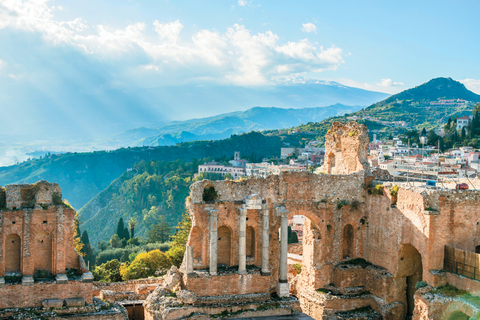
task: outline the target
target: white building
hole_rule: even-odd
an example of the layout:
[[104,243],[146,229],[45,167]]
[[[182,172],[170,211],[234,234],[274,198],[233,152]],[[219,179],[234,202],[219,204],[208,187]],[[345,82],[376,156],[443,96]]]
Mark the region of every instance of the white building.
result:
[[223,175],[230,174],[234,179],[239,178],[245,175],[245,164],[246,160],[240,159],[240,152],[235,152],[234,160],[229,162],[235,165],[231,166],[227,166],[214,161],[200,165],[199,165],[198,169],[198,173],[206,172],[209,173],[218,173]]
[[462,130],[462,128],[467,127],[470,121],[470,118],[466,116],[462,117],[457,119],[456,128],[457,131]]

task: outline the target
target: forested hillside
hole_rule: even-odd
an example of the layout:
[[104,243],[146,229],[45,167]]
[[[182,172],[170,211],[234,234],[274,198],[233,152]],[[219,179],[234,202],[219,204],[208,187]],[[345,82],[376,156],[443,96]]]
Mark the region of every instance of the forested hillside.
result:
[[42,179],[59,184],[62,189],[64,198],[68,200],[75,208],[79,209],[99,193],[109,186],[112,182],[129,169],[133,168],[134,164],[143,160],[170,161],[180,160],[185,161],[209,157],[215,158],[223,156],[232,156],[235,151],[240,151],[242,155],[259,159],[265,156],[279,156],[281,147],[284,146],[282,139],[289,142],[291,137],[282,137],[278,136],[272,137],[255,132],[246,134],[236,135],[224,140],[214,141],[198,141],[178,144],[174,146],[152,147],[124,148],[113,151],[101,151],[89,153],[71,153],[59,155],[52,155],[44,158],[29,160],[14,166],[0,168],[0,185],[19,183],[32,183]]
[[168,162],[160,161],[141,161],[134,165],[133,169],[123,174],[108,187],[79,210],[79,215],[81,223],[81,228],[88,231],[91,243],[95,245],[101,240],[109,240],[116,228],[115,222],[122,218],[127,221],[134,217],[137,222],[135,232],[137,236],[144,237],[148,228],[159,223],[162,215],[171,226],[175,226],[180,221],[185,210],[185,200],[189,193],[189,186],[195,181],[206,178],[213,179],[222,179],[220,174],[203,174],[194,179],[194,175],[198,170],[198,165],[213,159],[207,158],[186,163],[181,160]]

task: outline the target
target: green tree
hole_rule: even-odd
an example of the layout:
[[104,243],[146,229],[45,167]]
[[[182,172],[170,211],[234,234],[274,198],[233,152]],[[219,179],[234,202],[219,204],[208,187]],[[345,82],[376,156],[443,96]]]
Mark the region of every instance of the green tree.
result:
[[74,246],[75,250],[79,255],[84,256],[83,252],[82,254],[83,244],[81,240],[81,232],[79,227],[79,223],[78,212],[76,212],[74,218]]
[[421,136],[426,136],[427,134],[427,132],[425,128],[424,127],[421,131]]
[[90,244],[88,234],[86,230],[84,230],[81,237],[81,242],[83,243],[83,247],[81,251],[85,260],[85,262],[89,263],[89,265],[92,265],[94,261],[93,251],[93,247]]
[[130,239],[134,239],[135,237],[134,238],[134,233],[135,227],[137,223],[137,221],[135,217],[133,217],[129,220],[128,224],[130,229]]
[[150,210],[145,209],[142,211],[143,215],[143,224],[148,227],[158,223],[159,220],[161,215],[160,216],[160,211],[158,207],[154,206],[153,205],[150,209]]
[[298,237],[296,233],[292,231],[291,227],[289,225],[288,227],[288,243],[298,243]]
[[125,280],[137,279],[150,277],[155,275],[158,270],[162,273],[166,272],[171,265],[171,263],[168,258],[166,254],[165,254],[159,250],[153,250],[147,253],[145,252],[137,255],[134,260],[131,264],[127,263],[120,265],[120,271],[121,277]]
[[92,273],[93,273],[94,279],[95,281],[112,282],[117,282],[122,280],[120,273],[120,265],[119,260],[115,259],[110,261],[109,261],[96,267]]
[[120,239],[125,239],[125,227],[124,222],[122,217],[121,216],[117,224],[116,234],[118,235]]
[[159,223],[151,226],[147,233],[148,238],[148,242],[164,242],[168,241],[170,236],[171,228],[166,220],[164,216],[160,216]]
[[111,238],[110,241],[111,247],[114,248],[119,248],[121,245],[121,241],[120,236],[119,238],[118,234],[114,234]]
[[182,216],[182,220],[179,223],[175,228],[176,229],[175,233],[172,237],[171,235],[172,243],[172,247],[179,246],[184,248],[187,242],[188,238],[192,225],[192,223],[189,215],[186,211]]

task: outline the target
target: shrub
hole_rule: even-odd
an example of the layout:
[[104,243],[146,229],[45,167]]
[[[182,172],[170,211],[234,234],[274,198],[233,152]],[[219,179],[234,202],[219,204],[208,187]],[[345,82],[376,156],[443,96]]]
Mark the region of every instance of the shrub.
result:
[[301,273],[302,265],[303,264],[294,263],[293,265],[297,272],[297,274],[300,274]]
[[378,185],[377,185],[373,188],[372,193],[374,195],[383,195],[383,192],[384,186],[380,184]]
[[96,267],[92,273],[95,281],[110,282],[117,282],[122,280],[119,269],[120,269],[120,262],[116,259],[114,259]]
[[210,186],[212,187],[205,188],[203,194],[203,201],[214,201],[216,198],[217,200],[218,195],[213,186]]
[[438,287],[431,291],[431,292],[435,294],[439,294],[450,297],[456,297],[454,296],[464,295],[468,293],[466,290],[459,289],[454,286],[447,283],[446,285]]
[[348,205],[349,205],[349,202],[346,200],[342,200],[338,202],[337,205],[337,209],[339,209],[340,210],[343,206]]
[[155,275],[157,270],[162,269],[167,270],[171,265],[170,261],[166,254],[165,254],[159,250],[155,250],[145,253],[141,253],[136,256],[134,260],[131,264],[127,263],[122,265],[120,268],[120,274],[123,279],[127,280],[145,278]]
[[416,283],[415,288],[415,289],[419,289],[427,286],[428,284],[424,281],[420,281]]
[[395,184],[390,190],[390,195],[396,197],[398,194],[399,186]]
[[171,264],[172,265],[174,265],[179,268],[182,263],[184,255],[185,249],[185,247],[181,247],[177,246],[172,248],[166,252],[166,254]]

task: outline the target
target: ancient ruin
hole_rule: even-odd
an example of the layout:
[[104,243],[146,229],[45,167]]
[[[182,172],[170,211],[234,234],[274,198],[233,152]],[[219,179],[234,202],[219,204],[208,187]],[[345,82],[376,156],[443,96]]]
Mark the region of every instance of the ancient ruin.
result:
[[[192,221],[192,227],[178,285],[182,297],[189,296],[188,302],[181,302],[181,298],[168,297],[166,288],[156,290],[145,302],[145,319],[172,319],[196,315],[199,319],[223,312],[233,317],[303,312],[316,319],[408,319],[460,319],[477,316],[480,309],[478,304],[469,304],[454,298],[446,298],[432,289],[450,283],[475,295],[480,287],[480,281],[458,275],[458,261],[462,261],[461,268],[474,273],[480,260],[480,256],[474,252],[480,248],[480,192],[421,188],[412,188],[400,183],[396,189],[385,172],[371,172],[366,161],[368,134],[366,126],[355,123],[344,124],[334,123],[326,138],[326,160],[323,169],[326,174],[289,173],[239,181],[201,181],[192,185],[187,205]],[[302,271],[294,278],[287,273],[286,222],[290,215],[303,215],[307,217],[304,231]],[[448,271],[446,250],[450,250],[456,262],[456,273]],[[467,264],[467,254],[474,254]]]

